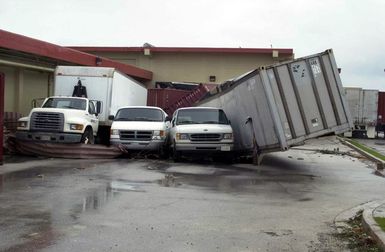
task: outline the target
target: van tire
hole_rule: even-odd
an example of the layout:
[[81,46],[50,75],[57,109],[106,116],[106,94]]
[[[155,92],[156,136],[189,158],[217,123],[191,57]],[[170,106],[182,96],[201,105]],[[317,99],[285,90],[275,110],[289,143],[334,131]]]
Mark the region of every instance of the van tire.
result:
[[167,146],[161,146],[158,151],[158,154],[160,158],[164,159],[168,159],[169,157],[169,150]]
[[87,128],[83,134],[81,139],[81,143],[86,144],[94,144],[95,139],[94,138],[93,132],[91,128]]
[[181,159],[181,152],[176,150],[175,141],[172,149],[172,157],[174,161],[175,162],[179,162]]

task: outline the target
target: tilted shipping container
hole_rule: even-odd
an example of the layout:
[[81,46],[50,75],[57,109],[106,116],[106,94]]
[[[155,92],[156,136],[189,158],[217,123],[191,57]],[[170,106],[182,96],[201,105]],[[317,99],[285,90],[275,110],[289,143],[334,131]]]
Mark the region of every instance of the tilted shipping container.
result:
[[222,108],[230,119],[234,130],[235,150],[242,152],[255,151],[255,147],[261,152],[284,150],[307,139],[333,133],[339,134],[350,130],[353,126],[348,106],[345,100],[345,94],[340,80],[339,73],[332,50],[327,50],[325,52],[257,69],[221,85],[217,93],[200,101],[196,106],[208,106]]

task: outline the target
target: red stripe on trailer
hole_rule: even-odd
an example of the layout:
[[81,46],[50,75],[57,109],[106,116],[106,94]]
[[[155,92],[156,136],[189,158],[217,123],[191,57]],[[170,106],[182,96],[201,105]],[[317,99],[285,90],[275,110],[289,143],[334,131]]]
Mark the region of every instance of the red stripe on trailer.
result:
[[379,124],[385,124],[385,92],[379,92],[378,95],[378,112],[377,119]]
[[5,75],[2,73],[0,73],[0,144],[1,142],[0,149],[0,165],[4,164],[3,163],[3,145],[4,133],[3,129],[4,119],[4,93],[5,87],[4,89],[5,81],[4,82]]

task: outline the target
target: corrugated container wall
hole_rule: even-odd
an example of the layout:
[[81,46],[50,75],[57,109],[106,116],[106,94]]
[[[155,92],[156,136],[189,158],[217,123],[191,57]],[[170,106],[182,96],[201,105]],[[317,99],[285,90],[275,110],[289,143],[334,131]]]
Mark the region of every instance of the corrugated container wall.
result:
[[378,106],[379,90],[369,90],[360,88],[350,87],[346,87],[345,90],[346,98],[351,114],[354,125],[369,125],[373,126],[377,123],[378,110],[379,104]]
[[162,108],[163,110],[170,106],[176,102],[183,97],[191,93],[191,90],[166,89],[160,88],[157,88],[153,89],[148,89],[147,105],[150,106],[154,106]]
[[214,95],[199,102],[197,106],[210,106],[223,108],[229,118],[234,129],[235,149],[239,151],[250,151],[254,149],[253,136],[255,136],[259,151],[285,150],[289,147],[308,139],[332,133],[342,133],[351,129],[353,125],[351,120],[350,113],[345,100],[345,96],[332,50],[327,50],[325,52],[298,59],[261,68],[248,73],[231,81],[221,85],[221,91]]

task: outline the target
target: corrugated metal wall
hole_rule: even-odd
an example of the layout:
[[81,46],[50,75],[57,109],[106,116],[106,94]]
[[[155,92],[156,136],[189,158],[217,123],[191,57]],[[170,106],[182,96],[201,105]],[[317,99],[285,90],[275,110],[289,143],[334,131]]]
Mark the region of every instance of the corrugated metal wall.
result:
[[183,97],[192,92],[189,90],[167,89],[156,88],[154,89],[148,89],[147,104],[149,106],[154,106],[159,107],[163,109],[165,109],[176,102]]

